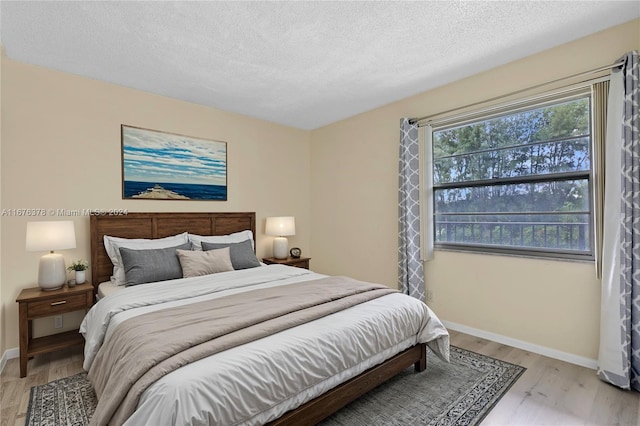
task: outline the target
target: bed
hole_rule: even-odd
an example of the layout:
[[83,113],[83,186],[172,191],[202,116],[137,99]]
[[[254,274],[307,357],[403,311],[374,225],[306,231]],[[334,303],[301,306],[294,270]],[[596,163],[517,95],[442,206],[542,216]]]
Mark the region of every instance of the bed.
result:
[[[423,303],[382,286],[358,282],[345,277],[329,277],[304,269],[281,265],[260,265],[254,267],[124,287],[101,297],[84,319],[81,328],[86,340],[84,365],[100,394],[98,407],[109,405],[93,423],[132,424],[315,424],[401,371],[413,365],[418,373],[426,368],[427,345],[441,358],[448,359],[448,333],[435,314]],[[369,299],[345,303],[348,307],[307,319],[295,319],[293,324],[274,324],[283,316],[257,324],[258,332],[275,327],[275,332],[249,337],[233,345],[182,359],[183,354],[169,357],[176,365],[167,374],[161,362],[159,377],[142,386],[137,385],[150,374],[145,373],[120,395],[120,379],[113,388],[103,384],[138,368],[137,350],[152,356],[173,346],[170,334],[184,334],[184,330],[164,322],[166,317],[196,316],[196,322],[213,321],[214,312],[222,318],[229,318],[224,308],[245,306],[230,322],[234,324],[252,316],[259,317],[264,309],[279,310],[291,305],[288,299],[298,292],[313,308],[330,304],[312,302],[316,297],[334,299],[334,295],[325,296],[325,290],[352,294],[351,287],[359,288],[357,298],[380,291]],[[256,235],[255,212],[235,213],[132,213],[120,216],[94,215],[90,217],[92,281],[97,296],[99,284],[113,285],[114,265],[105,246],[105,237],[157,240],[183,234],[227,238],[233,235]],[[148,325],[160,324],[159,328],[140,336],[119,340],[119,334],[130,325],[145,330]],[[231,335],[221,331],[221,336],[197,347],[224,340]],[[217,324],[199,327],[209,333],[216,333]],[[125,364],[128,357],[137,359],[131,365]],[[225,254],[226,247],[215,251]],[[250,248],[255,251],[253,239]]]

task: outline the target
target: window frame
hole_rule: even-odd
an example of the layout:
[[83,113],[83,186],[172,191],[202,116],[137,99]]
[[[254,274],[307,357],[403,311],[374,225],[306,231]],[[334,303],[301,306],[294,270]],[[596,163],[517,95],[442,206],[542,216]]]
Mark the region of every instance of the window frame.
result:
[[[422,167],[425,190],[421,191],[423,198],[423,231],[424,239],[431,250],[442,250],[529,257],[571,260],[592,261],[596,259],[596,195],[594,183],[595,153],[595,139],[597,122],[594,118],[596,105],[594,101],[592,85],[588,84],[544,94],[531,98],[521,99],[464,114],[460,117],[451,117],[428,123],[422,135],[423,162]],[[580,171],[558,172],[533,176],[517,176],[513,178],[484,179],[479,181],[434,184],[434,140],[433,136],[435,132],[477,123],[522,112],[529,111],[584,98],[589,100],[589,170]],[[571,212],[575,214],[588,214],[589,250],[580,252],[574,250],[539,247],[524,247],[500,245],[453,243],[436,241],[436,191],[444,189],[483,187],[511,184],[561,181],[569,181],[573,179],[587,180],[588,202],[588,211]]]

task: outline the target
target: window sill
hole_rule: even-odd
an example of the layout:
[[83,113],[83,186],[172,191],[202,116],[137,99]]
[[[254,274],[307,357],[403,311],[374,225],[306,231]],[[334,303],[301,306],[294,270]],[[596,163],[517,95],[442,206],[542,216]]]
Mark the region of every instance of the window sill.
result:
[[438,251],[460,253],[476,255],[501,256],[502,257],[511,257],[528,259],[546,261],[557,261],[573,263],[594,263],[595,259],[592,257],[577,258],[567,257],[559,257],[551,255],[530,255],[518,253],[497,252],[487,251],[448,247],[435,247],[433,251]]

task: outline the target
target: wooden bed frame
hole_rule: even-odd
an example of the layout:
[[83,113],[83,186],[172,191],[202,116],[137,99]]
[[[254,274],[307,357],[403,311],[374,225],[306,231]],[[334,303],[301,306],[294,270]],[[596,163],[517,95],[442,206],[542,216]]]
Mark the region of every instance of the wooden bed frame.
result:
[[[92,284],[96,294],[99,284],[109,280],[112,273],[113,266],[104,248],[103,239],[104,235],[126,238],[160,238],[186,232],[201,235],[223,235],[250,229],[256,236],[255,212],[225,213],[130,213],[126,215],[91,215],[90,222]],[[418,344],[392,357],[282,416],[269,425],[314,425],[374,388],[412,365],[418,373],[426,369],[426,344]]]

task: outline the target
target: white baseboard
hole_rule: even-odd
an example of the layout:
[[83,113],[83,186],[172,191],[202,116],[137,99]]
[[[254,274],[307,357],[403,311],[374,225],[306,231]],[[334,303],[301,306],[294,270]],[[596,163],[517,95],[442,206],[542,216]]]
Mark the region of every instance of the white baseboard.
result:
[[[556,359],[595,370],[597,369],[597,360],[588,358],[565,352],[524,341],[498,334],[482,330],[448,321],[442,321],[446,328],[489,340]],[[19,348],[13,348],[7,350],[0,359],[0,373],[2,372],[8,360],[19,357]]]
[[6,350],[0,359],[0,374],[3,371],[7,361],[10,359],[17,358],[19,357],[19,348],[14,348]]
[[597,360],[584,357],[535,344],[494,333],[447,321],[442,321],[446,328],[489,340],[531,352],[595,370],[597,369]]

